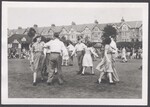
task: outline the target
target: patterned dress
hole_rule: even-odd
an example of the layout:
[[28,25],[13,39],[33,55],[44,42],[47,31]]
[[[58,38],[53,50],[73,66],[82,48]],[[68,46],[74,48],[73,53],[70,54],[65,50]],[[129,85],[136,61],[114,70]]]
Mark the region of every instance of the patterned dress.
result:
[[[115,68],[115,64],[112,54],[112,47],[111,49],[110,45],[106,45],[105,47],[105,51],[107,51],[107,57],[106,56],[105,54],[104,56],[101,60],[99,64],[97,65],[96,69],[102,72],[108,73],[108,72],[112,73],[113,79],[115,81],[119,81],[119,78],[117,72]],[[108,60],[107,58],[108,57]]]
[[43,52],[44,42],[39,42],[41,43],[35,42],[37,43],[34,43],[32,47],[33,51],[33,66],[34,72],[41,71],[42,71],[44,62],[44,53]]

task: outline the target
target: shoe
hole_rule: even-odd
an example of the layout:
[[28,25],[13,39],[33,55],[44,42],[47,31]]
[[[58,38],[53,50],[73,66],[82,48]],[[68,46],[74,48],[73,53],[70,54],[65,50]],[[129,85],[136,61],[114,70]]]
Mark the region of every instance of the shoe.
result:
[[101,81],[101,80],[99,79],[97,80],[100,85]]
[[45,79],[41,78],[41,82],[44,82],[44,80]]
[[86,74],[82,73],[80,74],[83,76]]
[[59,83],[61,82],[57,83],[60,85],[63,85],[63,82]]
[[38,84],[35,82],[33,82],[33,86],[36,86]]
[[109,82],[110,85],[115,85],[117,83],[113,82]]
[[91,75],[95,75],[95,73],[91,73]]
[[69,64],[69,66],[73,66],[73,64]]
[[49,86],[53,84],[51,82],[47,82],[48,87]]

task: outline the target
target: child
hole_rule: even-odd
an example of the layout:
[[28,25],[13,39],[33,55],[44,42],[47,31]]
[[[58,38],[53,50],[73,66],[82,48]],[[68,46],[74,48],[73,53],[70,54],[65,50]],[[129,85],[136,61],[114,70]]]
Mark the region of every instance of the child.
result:
[[67,48],[64,50],[67,52],[63,53],[62,54],[62,65],[68,66],[66,65],[68,65],[69,55]]

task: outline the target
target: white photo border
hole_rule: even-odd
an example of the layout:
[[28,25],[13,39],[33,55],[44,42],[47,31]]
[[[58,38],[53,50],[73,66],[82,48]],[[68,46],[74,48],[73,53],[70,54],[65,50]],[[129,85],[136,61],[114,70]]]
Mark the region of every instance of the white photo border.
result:
[[[88,2],[84,3],[78,2],[9,2],[3,1],[2,4],[2,27],[1,25],[2,31],[2,47],[1,45],[2,53],[2,61],[1,66],[2,64],[1,75],[1,91],[2,95],[1,98],[2,104],[12,105],[13,104],[18,105],[28,104],[33,105],[37,104],[41,105],[146,105],[148,104],[147,100],[148,102],[148,3],[112,3],[106,2],[108,3],[103,2],[99,3]],[[54,8],[56,5],[63,8],[64,6],[66,9],[66,6],[69,8],[70,7],[75,7],[90,8],[94,7],[101,8],[112,8],[123,7],[127,8],[128,7],[139,8],[143,9],[143,39],[142,37],[143,43],[143,52],[142,69],[143,69],[142,76],[142,98],[140,99],[94,99],[85,99],[87,98],[82,99],[78,99],[72,98],[73,99],[65,98],[49,98],[51,99],[45,98],[8,98],[8,68],[7,49],[7,39],[8,13],[8,8],[11,7],[16,7],[20,8],[24,7],[29,8],[29,7],[36,8],[40,8],[44,7],[45,8],[49,8],[50,6]],[[70,4],[69,5],[64,5],[66,4]]]

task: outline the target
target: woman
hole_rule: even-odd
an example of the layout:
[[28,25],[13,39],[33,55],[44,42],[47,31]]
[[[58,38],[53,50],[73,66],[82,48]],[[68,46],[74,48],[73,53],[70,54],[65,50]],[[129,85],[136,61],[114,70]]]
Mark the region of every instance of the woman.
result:
[[96,68],[98,70],[101,72],[99,77],[98,82],[100,84],[105,73],[106,75],[107,73],[108,80],[109,78],[109,83],[112,84],[115,82],[118,82],[119,80],[115,67],[114,61],[115,61],[113,58],[112,54],[114,54],[113,51],[113,50],[110,45],[111,41],[111,39],[110,38],[106,38],[105,41],[105,45],[104,56],[101,61]]
[[91,55],[93,54],[94,56],[98,57],[98,55],[94,52],[92,48],[92,45],[93,44],[89,43],[87,44],[87,48],[85,48],[85,53],[83,57],[82,67],[83,65],[82,75],[84,75],[86,67],[90,67],[91,69],[91,74],[94,75],[93,64],[93,60]]
[[36,86],[37,82],[37,73],[40,72],[41,74],[41,79],[43,82],[44,77],[43,76],[43,71],[44,57],[43,48],[44,50],[44,44],[46,43],[42,42],[41,38],[42,40],[41,36],[36,36],[33,40],[33,41],[37,40],[36,41],[32,46],[33,58],[32,56],[33,70],[33,85]]

